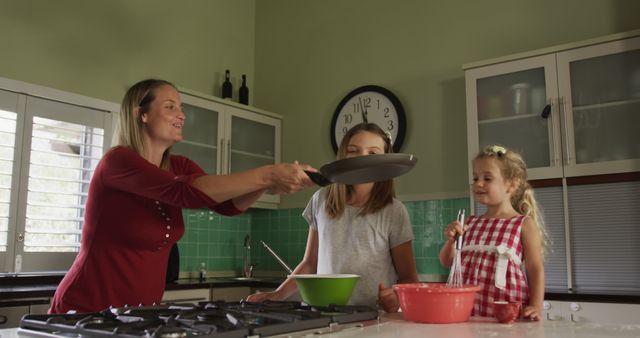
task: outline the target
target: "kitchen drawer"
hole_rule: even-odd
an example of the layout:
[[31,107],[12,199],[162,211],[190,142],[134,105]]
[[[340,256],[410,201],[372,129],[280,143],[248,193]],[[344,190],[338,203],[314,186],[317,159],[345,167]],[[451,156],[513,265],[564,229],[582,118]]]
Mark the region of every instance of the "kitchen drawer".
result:
[[177,290],[165,291],[162,300],[163,303],[170,302],[187,302],[210,301],[210,288],[203,288],[199,289]]
[[29,313],[29,305],[21,305],[19,306],[12,306],[0,307],[0,329],[18,327],[20,323],[22,316]]
[[50,304],[48,303],[44,304],[32,304],[28,307],[30,307],[30,314],[46,314],[49,308],[50,308]]
[[267,287],[251,287],[251,291],[250,289],[251,294],[253,294],[257,292],[270,292],[275,290],[277,288]]
[[251,288],[247,286],[243,287],[230,287],[212,288],[211,300],[215,300],[234,301],[239,301],[246,298],[251,292]]

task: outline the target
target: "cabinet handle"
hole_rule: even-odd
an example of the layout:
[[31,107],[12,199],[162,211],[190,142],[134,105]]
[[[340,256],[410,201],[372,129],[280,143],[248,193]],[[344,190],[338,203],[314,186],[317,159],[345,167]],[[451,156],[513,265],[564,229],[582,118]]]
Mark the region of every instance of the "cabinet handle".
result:
[[220,160],[217,164],[217,174],[219,175],[224,174],[223,169],[223,163],[225,158],[224,155],[224,139],[221,138],[220,141]]
[[541,113],[541,117],[544,119],[548,119],[549,116],[551,112],[551,105],[549,104],[547,104],[544,108]]
[[[551,167],[562,166],[559,154],[561,153],[562,145],[556,146],[557,138],[554,129],[555,124],[552,118],[548,123],[548,128],[551,128],[550,132],[550,163]],[[556,99],[549,99],[548,104],[544,108],[540,115],[543,119],[547,120],[555,104]]]
[[561,111],[563,129],[564,133],[564,137],[561,139],[564,141],[565,151],[564,157],[565,161],[565,165],[569,165],[571,158],[569,148],[569,133],[568,124],[567,113],[565,109],[565,104],[564,97],[559,97],[559,107]]
[[231,140],[228,140],[227,143],[227,174],[230,174],[231,172]]

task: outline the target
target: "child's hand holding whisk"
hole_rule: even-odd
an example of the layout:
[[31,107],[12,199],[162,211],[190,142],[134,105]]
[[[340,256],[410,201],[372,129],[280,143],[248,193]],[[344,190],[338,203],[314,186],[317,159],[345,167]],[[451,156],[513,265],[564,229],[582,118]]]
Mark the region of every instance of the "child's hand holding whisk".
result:
[[460,236],[468,229],[468,225],[463,225],[460,221],[456,220],[454,220],[445,227],[444,233],[447,238],[449,244],[453,244],[458,236]]

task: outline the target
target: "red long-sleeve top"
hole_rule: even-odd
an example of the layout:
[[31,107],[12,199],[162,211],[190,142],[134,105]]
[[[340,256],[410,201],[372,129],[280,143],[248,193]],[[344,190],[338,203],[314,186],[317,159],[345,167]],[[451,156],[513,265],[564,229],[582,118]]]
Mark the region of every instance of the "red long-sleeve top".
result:
[[172,245],[183,236],[184,230],[181,209],[207,207],[225,215],[233,215],[243,212],[235,208],[231,200],[219,204],[189,184],[196,178],[206,174],[199,166],[183,156],[171,156],[170,171],[160,169],[129,148],[117,147],[108,151],[97,166],[90,184],[79,253],[70,269],[59,285],[53,298],[50,313],[64,313],[70,310],[81,312],[100,311],[111,306],[120,307],[126,305],[133,306],[160,303],[164,290],[168,258]]

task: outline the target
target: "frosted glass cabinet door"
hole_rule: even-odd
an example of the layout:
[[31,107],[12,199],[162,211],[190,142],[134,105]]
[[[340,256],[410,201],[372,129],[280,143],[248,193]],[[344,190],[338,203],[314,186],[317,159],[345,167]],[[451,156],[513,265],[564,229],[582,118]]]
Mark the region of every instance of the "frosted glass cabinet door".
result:
[[[231,136],[228,138],[225,152],[227,157],[227,171],[231,173],[238,172],[280,162],[280,128],[281,124],[280,120],[262,115],[254,114],[229,106],[226,125],[226,133]],[[260,202],[279,203],[279,196],[270,194],[268,191],[260,198]]]
[[[533,169],[538,168],[538,173],[532,173],[535,178],[559,177],[562,173],[561,162],[557,106],[552,104],[557,94],[557,82],[555,78],[555,57],[547,55],[466,70],[468,119],[469,127],[468,131],[470,147],[477,140],[477,149],[469,148],[471,159],[482,148],[488,145],[499,144],[515,150],[522,154],[529,168]],[[477,122],[477,130],[472,126]]]
[[[208,109],[187,103],[183,103],[183,110],[186,116],[185,124],[183,128],[183,140],[172,147],[172,152],[177,154],[184,155],[195,162],[206,172],[211,174],[220,173],[218,152],[219,148],[218,144],[219,135],[219,120],[220,110],[208,103]],[[188,99],[194,100],[193,97]]]
[[640,159],[640,134],[637,129],[640,124],[640,38],[637,38],[569,51],[558,55],[558,65],[561,96],[566,97],[565,108],[565,121],[569,135],[567,146],[568,165],[577,165],[613,161],[626,161]]
[[[231,117],[230,164],[230,172],[238,172],[254,168],[265,165],[276,163],[276,129],[279,124],[279,121],[263,117],[258,120],[256,116],[249,118],[234,114]],[[265,119],[265,121],[260,120]]]
[[549,128],[548,119],[541,116],[547,101],[545,90],[544,67],[531,69],[477,80],[478,92],[478,123],[480,147],[493,144],[502,144],[515,149],[522,153],[530,167],[547,167],[551,165],[551,160],[549,142]]

